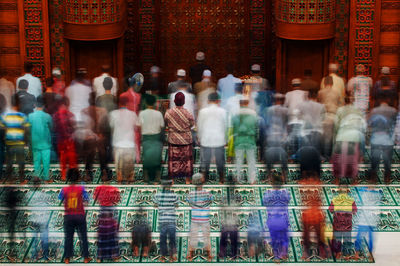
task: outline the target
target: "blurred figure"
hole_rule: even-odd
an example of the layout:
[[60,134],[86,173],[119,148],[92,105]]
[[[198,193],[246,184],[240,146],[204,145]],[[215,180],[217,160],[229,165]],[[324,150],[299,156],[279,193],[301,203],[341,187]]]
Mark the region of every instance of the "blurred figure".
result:
[[76,184],[79,179],[79,171],[76,167],[68,170],[68,179],[71,183],[68,187],[64,187],[59,194],[59,200],[63,201],[65,210],[64,219],[65,246],[64,255],[64,262],[68,264],[73,255],[73,238],[75,230],[77,230],[81,245],[82,257],[84,257],[84,263],[88,263],[92,260],[89,256],[87,234],[87,227],[84,206],[84,202],[89,202],[89,196],[84,187]]
[[340,184],[340,179],[347,177],[351,178],[355,183],[358,172],[358,163],[362,160],[363,152],[363,143],[365,143],[365,138],[366,122],[363,114],[357,107],[352,104],[353,98],[350,96],[346,98],[346,105],[339,108],[337,112],[337,117],[335,123],[334,137],[335,139],[334,149],[332,157],[333,163],[333,173],[336,179],[336,184]]
[[[148,257],[151,243],[151,228],[147,220],[147,216],[145,211],[141,208],[136,212],[135,219],[132,234],[132,240],[133,256],[136,257],[143,255],[143,257]],[[139,253],[140,248],[141,248],[141,252]]]
[[[196,186],[195,191],[191,191],[187,197],[187,202],[191,205],[192,209],[191,214],[190,235],[189,240],[189,253],[187,257],[189,261],[193,260],[195,249],[197,248],[199,241],[200,243],[203,238],[204,248],[208,256],[208,261],[212,260],[210,233],[209,208],[212,202],[213,198],[212,194],[208,191],[203,189],[204,177],[202,173],[195,173],[192,178],[192,184]],[[201,230],[201,235],[199,234]]]
[[144,180],[149,184],[157,184],[160,182],[161,172],[162,155],[163,143],[163,133],[165,125],[163,116],[161,112],[154,110],[154,106],[156,102],[156,97],[152,95],[148,95],[144,99],[146,103],[146,109],[140,112],[138,122],[138,126],[141,127],[142,142],[143,152],[142,156],[143,170]]
[[[350,188],[339,188],[338,193],[332,200],[329,207],[329,211],[333,214],[333,237],[331,247],[334,256],[338,259],[342,259],[342,247],[344,243],[352,241],[351,234],[353,225],[352,220],[353,215],[357,212],[357,207],[354,199],[350,195]],[[351,254],[344,254],[349,256]]]
[[323,133],[322,140],[323,150],[322,154],[327,161],[330,159],[332,152],[333,139],[334,123],[335,122],[337,109],[342,105],[342,97],[337,90],[333,89],[333,79],[330,75],[324,78],[324,88],[319,90],[318,95],[318,101],[325,105],[326,114],[325,118],[322,124],[323,129]]
[[[312,187],[318,192],[309,196],[305,202],[306,208],[302,211],[303,233],[303,240],[304,246],[302,259],[306,261],[310,261],[310,256],[312,256],[311,247],[311,233],[314,232],[316,236],[317,244],[317,253],[316,255],[322,259],[325,259],[327,256],[327,248],[324,242],[325,238],[324,233],[325,216],[321,208],[322,204],[321,197],[318,187]],[[308,184],[316,184],[317,182],[313,181],[309,181]]]
[[174,97],[174,107],[168,110],[165,115],[165,120],[168,130],[168,178],[172,179],[179,178],[186,178],[186,184],[190,184],[190,178],[193,173],[193,141],[191,129],[195,124],[193,116],[184,106],[186,100],[184,92],[177,92]]
[[256,143],[258,131],[258,118],[256,112],[248,107],[250,101],[246,99],[244,100],[240,100],[240,109],[238,114],[232,118],[233,136],[234,140],[234,146],[236,161],[236,182],[242,182],[241,171],[245,155],[246,153],[246,157],[248,168],[248,182],[251,184],[255,184],[257,180],[256,179],[256,170],[255,166],[256,162]]
[[42,94],[37,99],[36,106],[36,110],[28,116],[28,121],[31,127],[30,134],[31,132],[31,144],[33,155],[33,161],[35,173],[34,174],[36,178],[39,178],[47,183],[50,181],[49,178],[50,161],[52,144],[51,133],[53,126],[53,121],[51,116],[47,113],[43,111],[44,103],[44,99]]
[[379,106],[372,109],[369,115],[368,124],[371,131],[371,136],[370,140],[371,148],[371,182],[377,182],[377,172],[379,169],[379,164],[382,157],[385,171],[384,176],[385,183],[390,183],[391,171],[391,166],[394,142],[394,136],[393,138],[394,128],[396,123],[397,111],[395,108],[389,106],[388,104],[390,100],[387,95],[382,95],[377,99]]
[[364,65],[360,64],[356,66],[356,76],[351,78],[348,82],[347,87],[347,92],[354,97],[354,105],[365,115],[369,108],[370,92],[372,88],[373,82],[371,78],[364,75],[366,69]]
[[129,101],[128,97],[121,95],[120,98],[120,108],[111,112],[109,119],[112,132],[112,143],[114,154],[114,160],[118,183],[119,182],[127,181],[132,182],[134,178],[135,148],[137,144],[135,141],[135,128],[138,122],[137,116],[135,112],[129,110],[127,107]]
[[157,66],[152,66],[150,69],[150,77],[149,81],[145,87],[145,93],[150,95],[154,95],[155,96],[160,95],[164,93],[164,82],[161,76],[161,69]]
[[46,89],[42,96],[43,96],[44,110],[47,113],[52,116],[58,110],[59,104],[61,97],[60,95],[55,93],[53,89],[54,85],[54,80],[51,78],[47,78],[46,81]]
[[315,178],[313,179],[319,180],[321,172],[321,156],[319,152],[314,146],[310,145],[305,145],[299,149],[296,156],[300,164],[300,172],[301,178],[306,179],[310,177]]
[[183,107],[185,109],[194,117],[195,117],[196,106],[196,102],[195,97],[192,93],[190,93],[187,86],[180,86],[176,92],[171,94],[170,97],[170,109],[172,109],[176,107],[175,100],[175,98],[178,93],[182,93],[185,97],[185,101]]
[[259,115],[263,109],[267,106],[272,105],[272,95],[270,94],[266,97],[264,97],[268,95],[260,95],[262,94],[266,94],[266,90],[270,88],[269,83],[266,79],[261,77],[261,66],[258,64],[252,64],[251,69],[250,77],[244,81],[244,85],[243,92],[244,90],[244,95],[249,97],[249,107],[257,112]]
[[[36,261],[42,258],[47,261],[49,261],[49,254],[48,231],[49,233],[48,225],[50,218],[51,211],[43,211],[47,206],[42,206],[42,210],[37,210],[33,211],[33,213],[29,218],[32,226],[35,232],[34,242],[32,245],[34,248],[34,252],[33,257]],[[34,182],[34,186],[36,190],[35,194],[38,198],[45,199],[49,197],[41,190],[41,181],[37,179]],[[38,246],[39,238],[40,239],[40,243],[42,254],[39,258],[39,253]]]
[[12,110],[0,117],[0,126],[5,132],[5,141],[6,155],[5,155],[7,166],[5,173],[5,177],[12,179],[13,162],[17,163],[19,167],[19,174],[20,184],[25,184],[29,181],[24,179],[25,157],[24,146],[28,143],[29,139],[27,138],[29,130],[29,125],[28,120],[25,114],[18,112],[19,101],[19,97],[15,94],[12,98]]
[[204,70],[203,74],[203,78],[201,82],[197,82],[194,86],[194,91],[197,97],[197,103],[198,111],[208,106],[208,96],[216,91],[216,84],[212,82],[211,77],[211,71],[209,70]]
[[62,78],[62,73],[60,68],[56,67],[52,69],[52,78],[49,79],[53,80],[53,92],[62,97],[64,96],[65,90],[65,86],[66,88],[65,82]]
[[107,162],[108,157],[107,152],[108,138],[110,131],[109,121],[108,117],[107,110],[103,108],[95,106],[96,97],[94,92],[91,92],[89,99],[89,106],[81,111],[82,123],[82,128],[78,138],[80,143],[81,153],[85,162],[86,178],[85,176],[86,181],[93,181],[93,164],[95,155],[97,150],[99,159],[101,175],[102,180],[111,178],[111,172],[108,167]]
[[247,237],[249,249],[249,256],[250,258],[257,257],[262,252],[264,243],[263,237],[262,233],[264,232],[260,223],[260,219],[257,211],[254,211],[249,214],[248,221],[248,228]]
[[68,110],[69,105],[69,101],[67,97],[63,97],[60,102],[60,106],[57,112],[53,115],[54,129],[56,133],[57,139],[57,147],[59,155],[60,166],[61,170],[61,180],[66,181],[67,163],[69,168],[77,168],[77,158],[75,144],[73,137],[73,135],[75,128],[75,123],[76,125],[74,114]]
[[5,114],[7,106],[6,105],[6,99],[1,93],[0,96],[0,180],[2,180],[3,176],[3,167],[5,159],[5,129],[2,125],[1,127],[2,116]]
[[294,119],[295,119],[295,113],[298,112],[298,108],[300,104],[306,101],[309,93],[301,89],[301,79],[296,78],[291,81],[292,87],[291,91],[287,92],[285,98],[284,106],[288,108],[289,114],[289,122]]
[[[176,209],[178,202],[178,196],[171,190],[172,180],[162,180],[162,190],[155,195],[154,196],[153,200],[156,206],[159,210],[158,214],[158,218],[160,231],[160,242],[161,256],[160,261],[165,262],[168,255],[170,256],[169,261],[171,263],[177,261],[176,254],[177,250],[176,249]],[[167,246],[167,239],[168,243],[169,249]]]
[[340,106],[344,105],[345,101],[345,80],[337,74],[339,69],[339,65],[335,63],[330,63],[328,68],[329,70],[329,75],[323,78],[320,85],[321,89],[322,90],[326,88],[325,80],[327,77],[331,77],[332,79],[332,90],[336,91],[340,98],[339,102],[340,102],[339,106]]
[[101,68],[102,74],[99,76],[93,79],[93,90],[96,94],[96,97],[99,97],[105,94],[105,87],[103,86],[105,78],[111,78],[112,82],[112,86],[110,91],[113,96],[117,96],[118,90],[118,83],[116,78],[110,76],[111,68],[109,65],[102,65]]
[[235,88],[237,83],[242,83],[241,79],[237,78],[233,76],[234,72],[234,68],[233,63],[228,63],[225,68],[225,69],[227,76],[218,80],[217,86],[217,90],[221,97],[221,106],[226,109],[227,112],[228,110],[226,106],[229,98],[230,98],[236,95]]
[[367,239],[368,248],[370,253],[372,254],[374,245],[374,236],[373,236],[379,221],[379,217],[374,210],[367,208],[373,206],[379,205],[381,200],[382,196],[378,190],[375,190],[373,186],[369,186],[367,187],[361,187],[357,188],[358,191],[364,206],[368,206],[368,207],[358,211],[357,219],[357,223],[358,227],[355,245],[356,254],[355,255],[355,259],[360,259],[360,252],[362,249],[363,241]]
[[226,141],[227,117],[226,112],[223,108],[219,107],[219,95],[215,92],[208,96],[208,100],[209,106],[201,110],[200,110],[197,122],[197,130],[199,142],[201,146],[201,170],[205,175],[205,180],[208,180],[209,176],[209,169],[212,156],[214,154],[216,160],[217,168],[220,184],[224,184],[225,168],[225,148]]
[[[24,68],[25,74],[17,79],[16,82],[17,86],[19,84],[21,80],[26,80],[28,83],[27,91],[28,93],[33,95],[35,98],[42,94],[42,86],[41,82],[39,78],[34,76],[31,74],[34,67],[33,63],[28,61],[24,63]],[[17,91],[20,89],[19,87]]]
[[286,149],[291,162],[292,162],[297,159],[297,153],[302,146],[307,145],[309,144],[308,140],[305,136],[304,131],[305,123],[302,119],[300,112],[297,108],[292,114],[291,118],[288,123],[287,129],[288,133],[288,136],[286,142]]
[[[238,255],[239,243],[239,236],[238,225],[239,223],[237,215],[235,214],[235,210],[233,210],[229,207],[233,207],[237,205],[234,202],[233,206],[229,206],[225,205],[224,207],[227,207],[230,209],[225,208],[222,212],[221,223],[221,232],[219,254],[219,258],[225,258],[230,255],[232,260],[236,259]],[[226,250],[228,246],[230,246],[230,250]]]
[[[190,92],[192,91],[192,85],[189,83],[185,81],[186,73],[187,72],[183,69],[178,69],[177,72],[177,80],[169,83],[168,86],[168,94],[172,94],[177,92],[177,91],[183,87],[187,88],[187,91]],[[200,82],[201,78],[201,76],[199,80]]]
[[325,118],[325,112],[326,114],[325,106],[322,104],[317,102],[318,89],[308,90],[308,99],[301,103],[298,107],[300,113],[301,119],[305,122],[303,131],[305,136],[308,140],[310,145],[314,146],[318,151],[321,154],[323,150],[322,145],[323,126],[323,122]]
[[11,245],[15,245],[14,240],[15,231],[15,227],[17,223],[17,218],[18,210],[15,208],[21,203],[19,202],[23,199],[18,195],[18,190],[12,187],[5,187],[4,190],[4,201],[6,209],[6,213],[7,231],[9,235],[9,239],[11,243]]
[[291,197],[289,193],[286,189],[282,189],[281,184],[281,178],[279,175],[275,175],[273,181],[273,190],[268,190],[264,193],[263,198],[263,205],[267,207],[267,213],[268,217],[267,221],[267,225],[269,229],[271,240],[271,244],[274,255],[274,261],[278,262],[282,260],[286,260],[288,256],[289,237],[288,232],[290,224],[289,219],[288,205],[290,201]]
[[87,80],[85,78],[87,71],[85,68],[78,68],[76,72],[76,78],[71,82],[70,86],[66,88],[65,95],[69,100],[69,111],[73,113],[77,122],[82,121],[81,115],[81,111],[89,106],[89,101],[90,93],[92,92],[92,88],[87,84]]
[[379,104],[380,103],[376,100],[382,95],[387,95],[389,100],[391,100],[387,103],[392,107],[393,107],[397,108],[398,98],[396,87],[396,82],[390,78],[391,70],[390,72],[390,67],[385,66],[383,67],[382,67],[380,72],[381,74],[380,79],[376,81],[371,98],[375,100],[375,104],[374,107],[378,106]]
[[189,77],[190,77],[192,82],[192,86],[194,86],[196,83],[201,81],[203,72],[207,69],[212,69],[207,65],[205,63],[205,53],[200,51],[196,53],[196,62],[198,63],[190,67],[189,73]]
[[314,91],[318,91],[319,87],[319,85],[316,81],[312,79],[312,74],[313,74],[311,69],[305,69],[304,72],[304,77],[301,83],[301,89],[304,91],[309,92]]
[[29,85],[28,81],[24,79],[21,79],[18,84],[18,91],[15,95],[19,98],[19,104],[18,108],[20,112],[25,113],[23,114],[28,115],[34,111],[36,100],[35,96],[27,92],[27,89]]
[[13,83],[14,82],[8,81],[5,77],[1,77],[0,80],[0,94],[4,96],[5,98],[5,103],[1,106],[4,106],[4,111],[6,110],[10,110],[11,108],[11,98],[12,96],[15,92],[15,87]]
[[105,77],[102,84],[103,87],[105,92],[103,95],[99,96],[96,95],[96,106],[106,109],[108,113],[109,113],[114,110],[118,109],[117,100],[116,96],[111,93],[111,90],[114,86],[113,79],[110,77]]

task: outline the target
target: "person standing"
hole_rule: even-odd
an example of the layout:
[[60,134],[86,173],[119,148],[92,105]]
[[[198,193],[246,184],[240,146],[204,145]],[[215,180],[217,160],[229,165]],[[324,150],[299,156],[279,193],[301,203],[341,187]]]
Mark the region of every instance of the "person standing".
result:
[[318,91],[319,87],[319,85],[316,81],[312,79],[312,70],[310,69],[305,69],[304,72],[304,79],[302,80],[301,89],[304,91]]
[[161,75],[161,71],[160,67],[156,66],[152,66],[150,69],[150,79],[148,83],[146,83],[145,93],[147,94],[156,96],[165,93],[164,88],[164,81]]
[[89,98],[91,91],[92,93],[92,88],[87,84],[87,80],[85,78],[87,72],[85,68],[78,68],[76,74],[76,78],[71,82],[70,86],[66,88],[65,95],[69,100],[69,111],[73,113],[77,122],[81,122],[82,120],[81,115],[81,111],[89,106]]
[[308,94],[309,93],[301,89],[301,79],[296,78],[291,81],[292,87],[291,91],[287,92],[285,96],[285,99],[284,106],[288,108],[289,113],[289,122],[290,122],[297,117],[295,115],[298,111],[299,105],[307,100]]
[[345,93],[346,95],[345,86],[345,80],[337,74],[339,69],[339,68],[338,64],[334,63],[330,63],[328,68],[329,70],[329,75],[323,78],[321,82],[320,88],[321,90],[325,89],[325,87],[329,85],[325,84],[325,80],[327,77],[331,77],[332,79],[332,85],[330,85],[334,91],[336,91],[339,96],[340,100],[339,102],[339,106],[341,106],[345,104]]
[[219,93],[221,97],[221,106],[227,110],[228,111],[226,107],[228,99],[234,96],[235,96],[235,88],[237,83],[241,83],[243,81],[242,80],[233,76],[234,71],[234,67],[232,63],[228,63],[230,64],[227,64],[225,69],[227,74],[225,77],[220,79],[217,84],[217,90]]
[[145,181],[149,183],[153,183],[158,184],[160,180],[161,174],[162,151],[163,147],[163,130],[165,126],[164,119],[162,113],[154,109],[154,105],[156,101],[156,97],[152,95],[148,95],[145,99],[146,104],[147,108],[139,113],[138,126],[141,127],[142,142],[143,152],[142,158],[143,166],[143,173]]
[[225,149],[227,130],[227,118],[226,111],[218,105],[220,101],[219,96],[216,92],[208,95],[208,100],[209,106],[201,110],[200,110],[197,122],[197,136],[199,140],[201,148],[201,170],[204,174],[206,180],[208,180],[209,168],[213,153],[216,159],[217,168],[220,184],[224,184],[225,168]]
[[112,77],[111,77],[110,73],[111,69],[109,65],[102,65],[101,68],[102,74],[99,76],[93,79],[93,90],[96,94],[96,97],[99,97],[105,94],[105,89],[103,85],[105,79],[107,78],[111,78],[112,80],[112,86],[110,91],[113,96],[117,96],[118,90],[118,83],[116,78]]
[[26,143],[30,140],[27,138],[29,130],[29,123],[27,118],[25,114],[18,111],[19,101],[19,97],[15,94],[12,98],[12,110],[0,117],[0,126],[5,130],[6,159],[7,167],[5,173],[6,177],[12,177],[13,164],[15,160],[19,167],[19,178],[21,184],[25,184],[29,181],[24,179],[25,155],[24,149]]
[[189,244],[189,249],[188,260],[192,261],[194,256],[194,252],[197,246],[201,239],[199,235],[200,231],[203,239],[204,246],[206,251],[208,255],[208,261],[212,260],[211,248],[210,233],[209,212],[209,208],[211,204],[213,199],[212,194],[208,191],[203,189],[204,178],[202,173],[198,173],[193,175],[192,180],[192,184],[196,186],[195,191],[191,191],[187,197],[187,201],[188,201],[192,208],[191,215],[191,227],[190,231]]
[[207,65],[205,63],[205,53],[201,51],[200,51],[196,53],[196,62],[198,63],[190,67],[189,73],[189,77],[190,77],[192,82],[192,86],[198,82],[200,82],[202,79],[202,75],[205,69],[212,69]]
[[176,77],[177,75],[177,80],[169,83],[168,86],[168,92],[169,94],[176,93],[180,88],[185,87],[187,88],[187,91],[191,92],[192,90],[192,85],[189,83],[185,81],[186,73],[187,72],[183,69],[178,69],[177,72]]
[[42,94],[42,86],[41,82],[39,78],[32,75],[32,71],[34,67],[33,63],[28,61],[24,63],[24,68],[25,74],[16,80],[16,85],[17,83],[18,85],[21,80],[25,80],[29,83],[28,84],[27,92],[31,94],[36,98],[40,95]]
[[42,96],[43,96],[44,107],[44,111],[50,115],[52,116],[58,109],[60,103],[60,99],[63,97],[56,93],[55,93],[53,89],[54,85],[54,80],[51,78],[47,78],[46,81],[46,89]]
[[177,106],[166,111],[165,120],[168,130],[168,178],[172,179],[179,178],[186,178],[186,184],[190,184],[190,178],[193,173],[193,141],[191,129],[194,127],[195,123],[193,116],[189,111],[184,108],[185,100],[185,95],[181,92],[177,92],[174,98],[174,105]]
[[56,67],[52,69],[52,77],[50,78],[53,82],[53,92],[60,96],[61,97],[63,97],[65,93],[65,89],[66,87],[65,82],[62,77],[62,73],[60,68]]
[[84,187],[76,184],[79,179],[79,171],[76,167],[68,170],[68,179],[71,183],[68,187],[64,187],[61,191],[58,197],[64,204],[64,228],[65,240],[64,263],[69,264],[73,254],[73,238],[75,230],[77,230],[81,243],[82,258],[84,256],[84,263],[88,263],[92,260],[89,256],[87,234],[87,228],[86,217],[84,207],[84,202],[89,202],[89,196]]
[[114,110],[118,109],[117,100],[116,96],[112,94],[111,90],[114,86],[113,83],[113,79],[110,77],[105,77],[102,84],[103,87],[105,92],[103,95],[99,96],[96,95],[96,106],[101,107],[106,109],[108,113],[109,113]]
[[129,110],[127,107],[129,101],[128,97],[121,95],[120,98],[120,108],[111,112],[109,118],[112,135],[112,144],[114,152],[114,159],[118,182],[128,181],[132,182],[134,179],[135,147],[136,146],[135,139],[135,128],[138,122],[137,116],[135,112]]
[[[160,231],[160,236],[161,262],[165,262],[167,256],[170,256],[169,262],[171,263],[176,261],[176,209],[178,202],[178,196],[171,190],[172,180],[162,180],[162,187],[161,191],[154,195],[153,200],[155,204],[159,211],[158,214],[158,219]],[[167,246],[167,240],[168,244],[169,248]]]
[[[5,157],[5,130],[1,125],[1,123],[0,124],[0,180],[2,180],[3,176],[3,168]],[[0,95],[0,121],[1,121],[1,117],[5,114],[7,108],[6,101],[6,97],[4,97],[1,93]]]
[[256,143],[258,132],[258,118],[256,112],[248,107],[250,101],[246,99],[244,100],[240,100],[240,109],[238,114],[232,118],[233,135],[233,139],[234,147],[236,158],[236,182],[242,182],[241,173],[242,168],[245,155],[246,157],[248,168],[248,180],[251,185],[256,184],[256,166],[255,168],[256,160]]
[[36,177],[41,179],[46,182],[50,182],[49,177],[50,161],[52,144],[51,133],[53,126],[53,121],[51,116],[43,111],[44,104],[44,100],[41,94],[37,99],[36,110],[28,116],[28,121],[31,126],[31,143],[33,155],[33,159],[35,174]]
[[354,97],[354,104],[364,115],[368,111],[370,103],[370,93],[373,83],[371,78],[364,75],[366,70],[364,65],[360,64],[356,66],[356,76],[350,79],[347,85],[347,92]]
[[77,168],[77,157],[76,153],[75,142],[73,138],[73,134],[75,130],[75,126],[76,124],[74,115],[68,109],[69,105],[69,101],[67,97],[63,97],[60,102],[60,106],[57,112],[53,116],[53,123],[56,134],[57,142],[56,140],[59,157],[61,172],[61,180],[65,181],[67,172],[67,163],[69,166],[69,168]]
[[176,106],[175,101],[175,97],[178,93],[182,93],[184,95],[185,101],[183,108],[190,112],[190,114],[194,117],[195,117],[196,111],[196,101],[195,96],[191,93],[189,92],[188,87],[183,85],[184,86],[179,87],[178,90],[170,95],[170,109],[172,109]]
[[4,96],[6,101],[4,105],[2,105],[6,108],[3,110],[7,110],[11,109],[11,98],[13,94],[14,96],[15,90],[15,86],[12,82],[8,80],[4,77],[1,77],[0,80],[0,94]]
[[376,104],[372,105],[375,107],[379,105],[378,99],[382,94],[386,94],[390,96],[389,101],[390,99],[389,106],[391,106],[397,108],[398,98],[396,86],[396,82],[390,78],[390,76],[391,72],[390,67],[385,66],[383,67],[382,67],[380,72],[381,74],[380,79],[376,81],[375,85],[374,86],[371,99]]
[[203,77],[203,78],[201,82],[197,82],[194,86],[194,91],[196,95],[198,111],[208,106],[208,96],[212,93],[216,91],[216,87],[215,83],[212,82],[211,77],[211,71],[209,70],[204,70]]
[[35,96],[26,91],[29,85],[28,81],[24,79],[20,79],[19,83],[18,84],[18,91],[15,95],[19,98],[19,111],[25,114],[26,115],[28,115],[34,111],[36,100]]

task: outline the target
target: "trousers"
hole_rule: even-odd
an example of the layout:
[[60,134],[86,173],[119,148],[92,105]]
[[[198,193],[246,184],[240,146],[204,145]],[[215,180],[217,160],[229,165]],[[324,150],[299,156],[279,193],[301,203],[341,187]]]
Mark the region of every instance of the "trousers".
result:
[[51,149],[45,149],[41,150],[37,149],[33,149],[33,162],[34,166],[35,176],[40,178],[44,180],[49,180],[50,159],[51,157]]
[[217,171],[220,178],[220,181],[223,181],[225,169],[225,150],[223,146],[221,147],[216,147],[214,148],[201,146],[201,164],[200,168],[202,172],[204,172],[206,176],[208,176],[212,155],[214,154],[216,162],[217,167]]
[[39,251],[38,247],[39,235],[40,237],[40,244],[43,254],[43,258],[47,260],[49,253],[48,234],[48,228],[47,224],[43,223],[34,223],[33,225],[35,229],[35,232],[36,236],[34,239],[33,248],[34,246],[34,252],[33,256],[37,258]]
[[248,168],[248,176],[249,180],[248,181],[253,184],[256,180],[256,166],[255,168],[256,160],[256,156],[255,149],[235,149],[236,163],[237,181],[240,182],[242,181],[241,174],[241,170],[243,166],[244,156],[246,155],[247,162]]
[[203,239],[204,246],[206,249],[210,249],[211,245],[210,238],[210,223],[208,222],[193,222],[193,220],[191,224],[190,235],[189,244],[191,249],[195,249],[196,248],[198,243]]
[[[168,256],[168,253],[171,257],[176,251],[176,228],[175,223],[160,223],[160,245],[161,255],[164,256]],[[167,240],[169,245],[169,249],[168,250]]]
[[64,215],[64,225],[65,243],[64,258],[71,258],[73,255],[73,239],[75,228],[78,232],[78,233],[81,244],[81,248],[82,256],[85,258],[89,257],[88,245],[87,234],[87,228],[86,219],[85,215]]
[[368,238],[368,247],[370,252],[374,251],[373,250],[373,239],[374,241],[373,232],[373,228],[372,226],[364,225],[359,225],[358,228],[355,245],[355,249],[358,251],[360,251],[362,247],[362,242],[364,237]]
[[7,145],[6,148],[6,158],[7,164],[6,175],[7,177],[11,176],[13,167],[14,160],[18,165],[19,167],[19,178],[22,180],[24,178],[24,174],[25,158],[24,145]]

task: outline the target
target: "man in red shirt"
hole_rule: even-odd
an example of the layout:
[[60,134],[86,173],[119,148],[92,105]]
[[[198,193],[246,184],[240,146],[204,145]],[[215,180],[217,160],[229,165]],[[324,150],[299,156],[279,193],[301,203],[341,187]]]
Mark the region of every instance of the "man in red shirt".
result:
[[68,170],[68,179],[71,183],[71,185],[62,189],[59,195],[59,199],[64,202],[65,213],[64,216],[65,249],[64,258],[64,262],[68,264],[73,254],[73,237],[76,228],[82,244],[82,255],[84,258],[84,263],[90,262],[88,247],[87,232],[87,227],[84,206],[84,200],[86,203],[89,199],[89,196],[84,187],[76,184],[79,179],[79,171],[76,167]]

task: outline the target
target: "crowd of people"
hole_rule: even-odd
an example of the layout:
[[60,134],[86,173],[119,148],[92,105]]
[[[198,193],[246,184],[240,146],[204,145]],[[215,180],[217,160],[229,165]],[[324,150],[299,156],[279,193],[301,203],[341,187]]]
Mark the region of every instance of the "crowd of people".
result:
[[[1,134],[0,149],[0,168],[6,163],[6,171],[0,170],[1,178],[7,178],[13,182],[13,163],[18,164],[20,184],[29,182],[25,177],[25,147],[29,147],[33,159],[35,182],[51,183],[50,162],[58,159],[61,171],[61,179],[73,182],[71,186],[63,189],[59,197],[65,205],[65,263],[69,262],[72,255],[72,239],[75,228],[80,232],[84,261],[89,262],[84,201],[88,199],[84,187],[76,184],[80,180],[77,168],[79,157],[85,162],[84,182],[93,181],[93,164],[97,155],[100,166],[102,182],[107,183],[114,178],[109,163],[114,162],[117,182],[130,184],[135,178],[135,164],[141,163],[145,182],[154,185],[162,184],[162,190],[153,199],[159,209],[161,260],[175,261],[175,230],[177,197],[170,188],[178,178],[197,187],[186,199],[192,207],[192,218],[188,259],[193,259],[201,230],[205,249],[211,259],[209,211],[213,196],[201,186],[210,179],[210,164],[215,159],[219,184],[255,184],[262,181],[272,184],[274,188],[264,193],[263,201],[268,213],[268,225],[274,257],[278,261],[288,257],[289,203],[291,194],[282,186],[288,178],[288,162],[299,162],[301,180],[315,185],[320,179],[322,162],[332,162],[335,183],[340,185],[345,178],[357,183],[358,167],[370,145],[371,169],[367,177],[371,183],[377,183],[380,161],[384,163],[384,181],[390,183],[393,146],[400,135],[397,107],[398,97],[396,83],[390,79],[390,68],[382,67],[380,79],[374,83],[363,65],[356,66],[356,75],[347,82],[338,75],[338,64],[329,64],[329,73],[320,83],[313,80],[311,70],[305,69],[303,78],[296,78],[291,81],[291,87],[286,94],[277,93],[285,89],[271,87],[267,79],[261,77],[261,65],[251,65],[251,74],[241,78],[234,77],[234,69],[230,63],[226,68],[227,76],[214,83],[211,69],[205,62],[205,55],[200,51],[196,56],[197,63],[189,70],[190,82],[186,78],[186,70],[177,69],[177,80],[168,84],[169,108],[164,114],[155,108],[162,88],[160,67],[151,67],[148,83],[140,72],[126,79],[127,90],[121,94],[117,79],[112,77],[108,66],[103,66],[103,73],[91,82],[86,79],[86,70],[81,67],[68,87],[63,80],[60,69],[54,68],[43,91],[40,79],[31,75],[32,63],[25,63],[25,75],[17,79],[15,93],[12,82],[0,79]],[[99,220],[98,259],[118,259],[118,223],[114,216],[113,207],[119,202],[118,189],[110,185],[97,186],[96,198],[102,197]],[[351,241],[352,217],[358,209],[347,187],[340,187],[329,208],[334,216],[331,250],[338,259],[342,254],[341,243]],[[328,252],[322,229],[325,219],[321,207],[321,195],[315,193],[302,215],[304,226],[304,259],[308,258],[310,250],[310,230],[314,230],[317,235],[321,257],[327,256]],[[234,209],[229,208],[223,211],[219,255],[237,257],[239,239],[237,219]],[[133,254],[147,256],[151,237],[149,226],[138,211],[137,226],[133,230]],[[249,256],[254,256],[260,252],[263,241],[263,227],[254,215],[250,215],[248,223]],[[372,232],[377,220],[365,211],[360,216],[359,236]],[[168,157],[168,175],[163,177],[161,172],[163,147],[166,142]],[[258,160],[266,163],[266,180],[258,180],[256,165]],[[194,149],[200,147],[200,172],[194,175]],[[236,171],[230,179],[226,175],[225,164],[232,161],[236,163]],[[363,192],[369,200],[378,198],[371,187],[365,187]],[[361,237],[357,237],[356,250],[360,250]],[[281,171],[272,171],[275,165],[280,164]],[[248,170],[243,171],[245,160]]]

